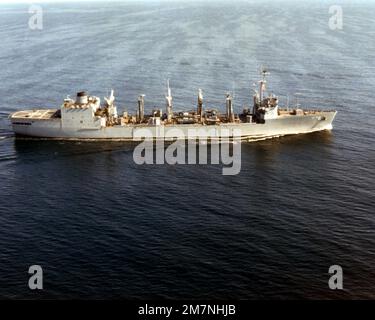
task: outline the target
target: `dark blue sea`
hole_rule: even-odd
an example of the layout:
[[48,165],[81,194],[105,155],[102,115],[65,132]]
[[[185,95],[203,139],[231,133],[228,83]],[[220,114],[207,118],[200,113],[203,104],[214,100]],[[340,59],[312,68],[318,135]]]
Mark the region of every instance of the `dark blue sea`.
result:
[[[264,299],[375,299],[375,176],[375,89],[375,3],[368,1],[187,1],[113,2],[43,4],[43,30],[29,29],[29,4],[0,4],[0,298],[107,299],[111,298]],[[135,111],[138,94],[146,94],[146,110],[150,111],[154,106],[164,107],[165,81],[170,79],[176,110],[195,108],[198,87],[204,90],[205,106],[224,110],[226,91],[235,92],[234,105],[236,113],[251,103],[253,83],[259,80],[259,69],[263,64],[270,72],[269,89],[279,95],[281,103],[299,104],[305,108],[336,109],[338,113],[331,131],[242,144],[241,173],[233,176],[222,176],[222,165],[136,165],[133,160],[133,146],[122,142],[76,142],[15,140],[7,116],[16,110],[59,107],[65,97],[82,89],[102,98],[113,87],[120,110]],[[43,266],[44,290],[34,292],[28,288],[28,267],[35,264]],[[344,290],[329,290],[330,265],[341,265],[344,277]],[[329,28],[329,7],[338,2],[343,11],[343,29],[333,30]]]

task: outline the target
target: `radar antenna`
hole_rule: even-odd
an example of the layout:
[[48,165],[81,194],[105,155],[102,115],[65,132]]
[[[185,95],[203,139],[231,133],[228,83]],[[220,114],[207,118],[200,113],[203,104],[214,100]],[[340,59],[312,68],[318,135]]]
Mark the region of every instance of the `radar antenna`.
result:
[[110,94],[108,98],[106,97],[104,97],[105,100],[108,107],[113,105],[115,99],[114,95],[114,91],[112,88]]

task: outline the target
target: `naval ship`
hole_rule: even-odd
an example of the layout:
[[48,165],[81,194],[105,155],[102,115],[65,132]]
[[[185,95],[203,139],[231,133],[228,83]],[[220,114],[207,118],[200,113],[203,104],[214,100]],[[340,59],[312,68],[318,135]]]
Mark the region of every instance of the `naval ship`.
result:
[[252,108],[243,108],[242,113],[236,114],[233,109],[233,97],[228,92],[225,97],[226,113],[221,113],[216,109],[203,109],[203,94],[200,88],[198,92],[197,105],[194,110],[183,112],[174,112],[173,107],[173,100],[168,80],[167,84],[166,103],[165,110],[159,109],[154,109],[151,114],[145,114],[145,95],[139,95],[138,100],[138,107],[134,115],[127,112],[119,114],[115,105],[114,90],[101,102],[99,97],[89,95],[84,91],[78,92],[75,100],[67,97],[59,109],[35,109],[15,112],[9,116],[16,137],[30,137],[67,140],[116,140],[139,141],[145,131],[150,132],[155,139],[166,139],[166,137],[177,139],[191,138],[194,131],[193,137],[198,139],[202,136],[219,140],[225,136],[235,139],[248,141],[261,140],[287,135],[302,134],[332,129],[332,123],[338,111],[332,110],[304,110],[298,107],[294,108],[280,108],[278,97],[272,94],[266,94],[266,82],[267,70],[262,70],[258,89],[254,90]]

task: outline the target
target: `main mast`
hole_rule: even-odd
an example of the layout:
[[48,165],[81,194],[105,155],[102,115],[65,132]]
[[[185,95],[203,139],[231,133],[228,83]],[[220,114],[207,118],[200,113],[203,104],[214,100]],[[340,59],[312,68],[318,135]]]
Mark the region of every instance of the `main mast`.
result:
[[166,101],[166,105],[167,121],[170,122],[172,121],[172,99],[171,90],[169,84],[169,78],[167,81],[167,90]]
[[262,69],[261,73],[262,77],[262,78],[259,82],[259,96],[260,102],[262,102],[264,97],[263,95],[266,89],[266,85],[267,81],[266,80],[266,76],[270,74],[269,73],[266,69]]

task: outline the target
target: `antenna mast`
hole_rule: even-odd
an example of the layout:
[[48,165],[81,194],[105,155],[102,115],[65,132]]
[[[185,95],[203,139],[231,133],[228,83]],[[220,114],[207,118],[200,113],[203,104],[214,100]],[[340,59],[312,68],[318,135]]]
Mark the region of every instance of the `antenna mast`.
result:
[[166,105],[167,119],[169,123],[172,119],[172,98],[171,91],[169,83],[169,79],[167,79],[167,88]]
[[259,98],[261,103],[263,99],[263,94],[266,89],[266,85],[267,81],[266,80],[266,76],[270,74],[265,68],[262,68],[261,72],[262,78],[263,79],[259,81]]

